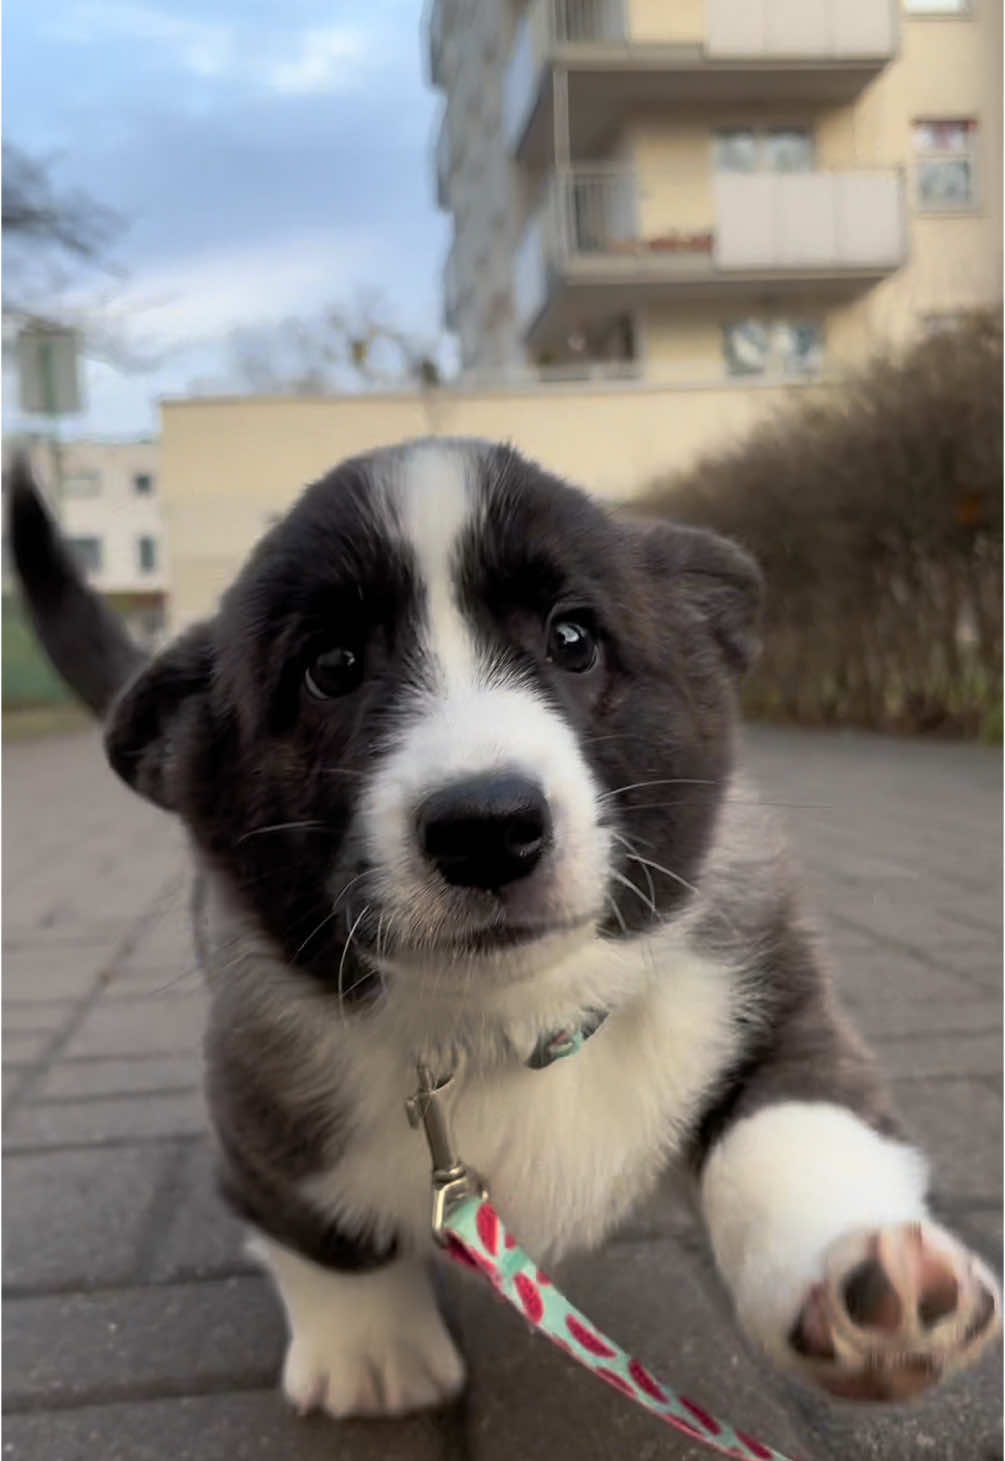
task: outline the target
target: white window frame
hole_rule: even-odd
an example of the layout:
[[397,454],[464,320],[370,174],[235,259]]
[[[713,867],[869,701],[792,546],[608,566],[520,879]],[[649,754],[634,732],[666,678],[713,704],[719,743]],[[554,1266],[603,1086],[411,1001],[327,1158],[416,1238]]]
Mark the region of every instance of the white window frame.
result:
[[[818,378],[825,371],[826,333],[823,322],[820,318],[793,316],[778,316],[766,317],[750,316],[723,320],[721,324],[722,356],[727,377],[730,381],[805,380]],[[784,357],[777,350],[776,333],[779,326],[812,326],[818,333],[821,359],[818,367],[802,370],[787,368]],[[727,347],[730,331],[744,325],[757,325],[763,329],[768,339],[763,368],[748,370],[730,370],[730,356]]]
[[[811,172],[817,169],[817,140],[814,127],[810,122],[787,120],[778,120],[770,122],[759,121],[752,124],[741,121],[721,125],[714,128],[711,135],[713,153],[712,154],[713,172],[741,173],[745,175],[775,175],[782,170],[764,166],[765,151],[768,138],[772,133],[787,132],[797,132],[807,135],[810,147],[810,166],[799,171]],[[748,172],[738,169],[721,168],[718,159],[720,139],[729,133],[751,133],[756,146],[758,162],[756,167]]]
[[[912,169],[912,187],[915,210],[919,213],[935,217],[951,215],[971,215],[980,211],[982,206],[979,159],[980,145],[980,125],[977,117],[939,117],[928,116],[914,118],[911,123]],[[922,196],[919,181],[920,165],[925,162],[952,161],[966,159],[970,164],[971,195],[968,201],[949,200],[943,203],[926,199]],[[921,125],[959,124],[968,128],[969,144],[964,151],[953,151],[944,149],[920,150],[915,140],[915,129]]]
[[963,0],[958,4],[953,4],[951,0],[935,0],[932,4],[923,3],[919,6],[911,0],[903,0],[904,14],[911,19],[964,20],[970,20],[974,18],[975,0]]
[[[66,540],[74,560],[87,576],[98,576],[104,572],[105,562],[104,539],[98,534],[90,533],[70,534]],[[81,546],[84,543],[97,545],[96,563],[91,564],[84,563],[79,555]]]
[[[138,572],[144,575],[156,574],[159,570],[159,544],[155,535],[147,533],[138,535],[136,541],[137,566]],[[151,544],[151,560],[149,564],[144,562],[144,549],[147,544]]]

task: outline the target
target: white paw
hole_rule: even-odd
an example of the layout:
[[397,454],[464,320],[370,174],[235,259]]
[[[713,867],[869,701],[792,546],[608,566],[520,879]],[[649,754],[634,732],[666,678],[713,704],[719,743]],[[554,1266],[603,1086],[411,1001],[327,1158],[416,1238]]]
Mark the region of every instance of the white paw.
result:
[[290,1338],[282,1375],[283,1393],[302,1415],[319,1408],[340,1419],[352,1416],[395,1416],[440,1405],[456,1396],[465,1382],[465,1367],[440,1315],[424,1265],[415,1260],[399,1260],[364,1274],[324,1269],[259,1234],[253,1250],[271,1269],[288,1315]]
[[926,1220],[849,1232],[831,1244],[825,1255],[819,1280],[810,1288],[788,1335],[789,1347],[798,1357],[803,1373],[834,1395],[859,1400],[902,1400],[921,1392],[947,1374],[969,1365],[1001,1330],[1001,1300],[997,1284],[986,1266],[940,1226]]
[[318,1408],[339,1419],[355,1416],[397,1416],[442,1405],[460,1393],[465,1379],[464,1365],[439,1315],[434,1323],[426,1322],[421,1334],[354,1332],[323,1324],[296,1333],[290,1341],[284,1365],[282,1383],[285,1396],[301,1415]]

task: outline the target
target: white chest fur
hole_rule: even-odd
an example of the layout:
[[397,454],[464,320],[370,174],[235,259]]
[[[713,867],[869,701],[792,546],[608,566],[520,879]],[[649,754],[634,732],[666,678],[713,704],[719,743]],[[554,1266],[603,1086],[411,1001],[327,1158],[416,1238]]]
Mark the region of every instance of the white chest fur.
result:
[[[459,1155],[483,1177],[504,1219],[521,1243],[550,1261],[573,1249],[592,1247],[651,1188],[691,1122],[700,1101],[735,1048],[736,985],[731,970],[679,948],[675,956],[637,997],[615,1012],[578,1053],[539,1071],[514,1063],[484,1073],[462,1071],[453,1101],[453,1126]],[[304,1193],[349,1228],[368,1228],[388,1237],[395,1228],[422,1243],[428,1235],[430,1200],[428,1151],[422,1135],[407,1126],[403,1102],[415,1087],[407,1055],[390,1041],[349,1056],[354,1115],[350,1136],[333,1168],[307,1182]],[[651,961],[656,950],[648,946],[638,955]]]

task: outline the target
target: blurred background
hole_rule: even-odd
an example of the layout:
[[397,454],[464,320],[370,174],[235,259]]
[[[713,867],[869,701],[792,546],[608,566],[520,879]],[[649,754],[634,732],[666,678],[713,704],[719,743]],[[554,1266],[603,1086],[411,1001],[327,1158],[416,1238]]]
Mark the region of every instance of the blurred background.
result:
[[[753,547],[769,572],[768,654],[748,692],[748,710],[777,719],[998,737],[1001,726],[1001,532],[1002,10],[989,0],[451,0],[275,5],[56,0],[44,10],[11,0],[5,11],[3,195],[4,424],[8,441],[27,441],[83,566],[149,644],[207,612],[257,537],[305,484],[346,454],[430,431],[506,438],[603,496],[713,523]],[[5,578],[3,695],[7,714],[64,699],[36,652]]]

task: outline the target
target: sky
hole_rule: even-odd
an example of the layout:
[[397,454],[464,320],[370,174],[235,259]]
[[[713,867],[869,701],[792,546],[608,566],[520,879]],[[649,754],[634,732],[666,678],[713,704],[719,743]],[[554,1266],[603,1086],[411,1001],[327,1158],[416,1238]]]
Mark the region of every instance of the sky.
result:
[[[136,375],[88,362],[85,413],[64,423],[65,434],[128,435],[156,430],[156,398],[225,381],[231,331],[354,301],[362,291],[380,291],[394,320],[426,339],[440,332],[440,270],[449,244],[449,223],[435,207],[430,150],[441,104],[426,80],[420,37],[420,0],[104,0],[8,0],[3,9],[3,123],[5,139],[33,154],[53,157],[53,180],[61,189],[81,188],[119,213],[128,225],[113,251],[124,278],[101,289],[117,327],[156,368]],[[24,424],[9,388],[4,391],[4,424]]]

